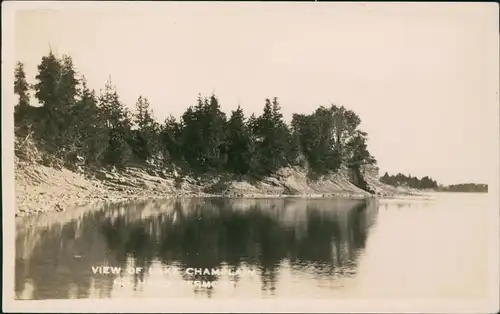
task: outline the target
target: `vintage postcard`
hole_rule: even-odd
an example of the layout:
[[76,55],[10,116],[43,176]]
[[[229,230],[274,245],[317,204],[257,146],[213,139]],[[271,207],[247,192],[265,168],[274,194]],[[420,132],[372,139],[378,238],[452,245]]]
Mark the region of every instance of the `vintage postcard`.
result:
[[497,3],[229,2],[50,2],[10,1],[2,3],[2,101],[3,311],[10,312],[385,312],[480,313],[499,311],[499,8]]

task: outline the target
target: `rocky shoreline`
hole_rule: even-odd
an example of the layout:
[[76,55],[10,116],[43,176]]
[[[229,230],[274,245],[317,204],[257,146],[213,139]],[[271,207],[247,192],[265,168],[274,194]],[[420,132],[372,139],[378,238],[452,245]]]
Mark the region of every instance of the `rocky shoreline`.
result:
[[105,170],[101,169],[92,171],[80,169],[76,171],[61,167],[45,166],[38,162],[31,162],[16,158],[15,167],[15,189],[16,197],[15,216],[23,216],[52,211],[65,211],[75,207],[86,206],[96,203],[111,203],[138,200],[196,197],[263,198],[290,197],[315,198],[336,197],[357,199],[401,195],[415,195],[410,192],[384,185],[378,179],[377,173],[368,173],[364,175],[371,188],[377,192],[375,196],[358,188],[350,182],[346,174],[341,171],[337,174],[326,176],[314,181],[307,179],[307,174],[301,169],[285,168],[274,175],[256,183],[235,180],[223,181],[219,178],[205,179],[186,177],[179,180],[178,176],[149,168],[137,167],[129,167],[124,170]]

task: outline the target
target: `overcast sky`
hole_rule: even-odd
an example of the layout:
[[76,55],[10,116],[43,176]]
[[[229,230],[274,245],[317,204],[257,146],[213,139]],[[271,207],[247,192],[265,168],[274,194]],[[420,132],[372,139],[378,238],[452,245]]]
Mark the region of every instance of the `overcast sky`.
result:
[[494,122],[498,117],[498,4],[426,3],[385,4],[379,3],[232,3],[226,2],[204,3],[178,3],[152,2],[146,3],[80,4],[74,3],[53,5],[51,10],[17,11],[15,25],[15,58],[25,64],[28,77],[33,83],[37,65],[52,46],[54,53],[71,55],[78,70],[85,75],[91,87],[100,90],[110,74],[123,101],[131,107],[140,94],[149,98],[156,115],[161,121],[170,113],[177,117],[190,105],[194,105],[198,93],[208,95],[214,92],[219,97],[223,110],[228,113],[240,104],[247,114],[261,112],[265,98],[277,97],[281,100],[284,115],[288,120],[294,112],[309,113],[319,106],[334,103],[343,105],[359,114],[362,120],[361,128],[369,134],[369,149],[378,160],[381,171],[398,172],[420,176],[428,175],[444,184],[460,182],[488,182],[492,169],[484,166],[498,156],[492,147],[492,140],[498,140],[498,130]]

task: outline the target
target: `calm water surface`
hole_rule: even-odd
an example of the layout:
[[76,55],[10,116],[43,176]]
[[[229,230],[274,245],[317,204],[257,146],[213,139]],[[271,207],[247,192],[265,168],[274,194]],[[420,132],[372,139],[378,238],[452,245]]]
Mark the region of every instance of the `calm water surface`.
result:
[[390,297],[415,298],[483,298],[488,294],[488,219],[486,194],[433,194],[427,198],[359,201],[335,199],[308,200],[304,199],[212,199],[168,200],[108,205],[100,208],[84,209],[17,219],[15,289],[17,299],[119,298],[164,297],[235,298],[318,297],[367,298]]

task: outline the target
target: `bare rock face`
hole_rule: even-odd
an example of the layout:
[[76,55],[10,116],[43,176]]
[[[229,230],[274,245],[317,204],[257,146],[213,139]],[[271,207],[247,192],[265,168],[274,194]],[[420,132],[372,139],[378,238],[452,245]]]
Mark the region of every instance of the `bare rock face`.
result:
[[373,165],[363,165],[361,168],[362,173],[366,176],[377,178],[379,177],[379,168]]

